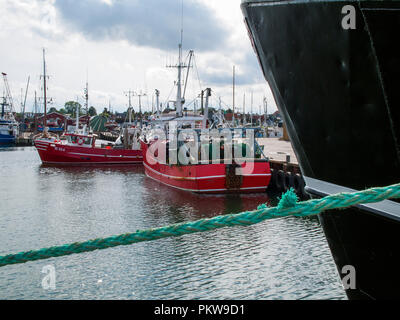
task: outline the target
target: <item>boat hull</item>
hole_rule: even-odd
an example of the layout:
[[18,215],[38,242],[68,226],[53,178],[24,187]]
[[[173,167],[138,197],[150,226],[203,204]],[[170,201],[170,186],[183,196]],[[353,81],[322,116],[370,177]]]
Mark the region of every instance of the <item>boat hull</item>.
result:
[[15,143],[16,139],[15,136],[9,135],[0,134],[0,144],[11,144]]
[[265,192],[268,187],[271,177],[269,162],[261,160],[254,162],[251,168],[245,164],[240,166],[241,176],[237,176],[235,173],[238,166],[221,163],[217,164],[181,165],[171,165],[163,164],[158,162],[147,153],[148,145],[142,141],[142,149],[144,157],[144,162],[145,172],[148,177],[174,188],[195,193],[210,194],[241,193],[256,193]]
[[[400,50],[393,45],[395,35],[400,29],[400,2],[394,1],[290,1],[243,1],[242,8],[248,27],[250,36],[265,77],[270,85],[279,109],[284,119],[304,177],[310,190],[315,190],[327,183],[335,184],[339,193],[344,186],[355,190],[394,184],[400,182],[400,91],[396,89],[400,73]],[[347,288],[346,292],[349,298],[398,298],[400,258],[398,247],[400,207],[395,209],[392,216],[386,216],[381,212],[355,208],[341,211],[332,211],[319,216],[341,277],[345,266],[354,266],[357,273],[356,289]],[[345,29],[342,24],[346,16],[342,11],[345,5],[350,5],[355,9],[356,29]]]
[[110,149],[86,147],[72,146],[59,143],[55,143],[51,141],[38,139],[34,141],[35,146],[38,152],[43,164],[50,165],[83,165],[81,164],[90,165],[102,165],[141,164],[143,163],[143,159],[141,150],[130,150]]

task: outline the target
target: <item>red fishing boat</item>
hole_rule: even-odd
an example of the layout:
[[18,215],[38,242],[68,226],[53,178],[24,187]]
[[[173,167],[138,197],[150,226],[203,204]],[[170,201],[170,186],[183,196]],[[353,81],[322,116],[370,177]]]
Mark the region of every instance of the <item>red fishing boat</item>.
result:
[[219,163],[203,162],[196,165],[183,165],[179,164],[173,165],[161,162],[149,152],[149,148],[154,141],[147,142],[141,141],[144,158],[144,162],[145,172],[148,177],[158,181],[166,185],[177,189],[199,193],[207,193],[211,194],[220,193],[254,193],[265,192],[269,184],[271,177],[270,166],[268,160],[259,158],[249,159],[246,162],[239,165],[234,162],[230,164],[225,164],[223,160]]
[[[46,125],[47,123],[46,73],[45,53],[43,49],[43,63],[44,69],[43,82],[44,104],[44,117],[43,121],[44,127],[43,133],[34,138],[34,144],[38,152],[43,164],[52,165],[83,165],[81,164],[108,165],[141,164],[143,160],[142,153],[140,149],[139,136],[141,131],[139,128],[127,126],[123,129],[123,133],[115,143],[103,142],[96,144],[96,135],[87,132],[87,124],[80,130],[79,123],[79,117],[80,113],[79,104],[77,104],[75,124],[76,128],[74,133],[66,133],[59,137],[48,133],[49,129]],[[88,99],[88,82],[85,90],[86,108],[86,112],[89,106]]]
[[117,164],[141,164],[143,160],[142,153],[140,148],[124,148],[124,146],[119,144],[108,144],[96,145],[96,135],[89,135],[72,133],[66,134],[61,139],[53,138],[47,138],[43,137],[35,139],[34,143],[43,164],[60,165],[102,164],[106,165]]
[[[147,176],[164,184],[177,189],[199,193],[257,193],[266,191],[271,178],[270,164],[255,140],[253,131],[253,139],[248,139],[246,130],[242,128],[231,128],[226,124],[210,119],[208,110],[209,98],[211,94],[211,89],[205,89],[205,107],[203,116],[183,116],[187,81],[182,95],[182,69],[187,68],[189,73],[193,52],[189,51],[189,65],[182,64],[182,45],[179,44],[179,60],[177,66],[178,71],[176,109],[176,116],[164,118],[157,111],[157,119],[153,123],[153,130],[144,131],[140,142],[144,160],[145,172]],[[174,154],[182,154],[192,160],[182,162],[179,157],[171,158]],[[249,155],[243,155],[243,148],[257,151]],[[159,110],[159,91],[156,90],[157,110]],[[187,143],[194,143],[195,147],[187,149]],[[181,140],[179,136],[189,134]],[[204,157],[203,150],[207,150]],[[222,134],[226,139],[221,139]]]

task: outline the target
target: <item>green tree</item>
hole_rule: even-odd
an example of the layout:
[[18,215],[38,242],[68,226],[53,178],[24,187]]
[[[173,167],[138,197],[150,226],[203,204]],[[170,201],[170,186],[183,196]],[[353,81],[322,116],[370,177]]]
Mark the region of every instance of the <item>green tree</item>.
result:
[[67,113],[73,115],[71,116],[75,116],[76,114],[76,109],[78,105],[81,111],[82,106],[77,102],[73,101],[69,101],[67,102],[66,102],[64,107]]
[[96,116],[97,114],[97,110],[92,106],[91,106],[88,111],[89,115],[92,116]]
[[51,107],[49,110],[49,113],[53,113],[58,111],[57,110],[55,107]]
[[101,115],[105,116],[106,117],[110,116],[109,115],[108,109],[106,108],[105,107]]

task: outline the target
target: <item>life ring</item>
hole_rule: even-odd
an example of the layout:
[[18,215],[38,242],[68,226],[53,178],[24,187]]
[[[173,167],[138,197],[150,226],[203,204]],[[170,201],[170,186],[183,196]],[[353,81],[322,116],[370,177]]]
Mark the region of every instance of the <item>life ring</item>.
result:
[[79,144],[77,145],[83,145],[83,141],[84,142],[82,138],[79,138],[77,143]]

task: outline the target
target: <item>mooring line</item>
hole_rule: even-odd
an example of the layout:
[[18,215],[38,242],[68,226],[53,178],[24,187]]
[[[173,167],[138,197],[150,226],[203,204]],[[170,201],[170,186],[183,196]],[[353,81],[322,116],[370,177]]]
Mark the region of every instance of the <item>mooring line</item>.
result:
[[355,205],[380,202],[389,199],[395,199],[400,198],[400,183],[389,187],[374,188],[353,193],[340,193],[335,195],[331,195],[321,199],[315,199],[298,203],[298,198],[293,189],[283,195],[277,207],[271,208],[265,204],[261,205],[254,211],[249,211],[236,214],[225,215],[207,219],[202,219],[197,221],[181,223],[159,228],[151,229],[105,238],[101,238],[79,243],[69,244],[3,256],[0,256],[0,267],[63,256],[128,245],[141,242],[157,240],[162,238],[177,237],[189,234],[214,230],[227,227],[242,226],[248,226],[260,223],[266,220],[291,216],[300,217],[306,217],[313,216],[328,210],[337,209],[344,209]]

